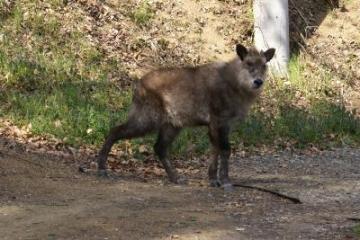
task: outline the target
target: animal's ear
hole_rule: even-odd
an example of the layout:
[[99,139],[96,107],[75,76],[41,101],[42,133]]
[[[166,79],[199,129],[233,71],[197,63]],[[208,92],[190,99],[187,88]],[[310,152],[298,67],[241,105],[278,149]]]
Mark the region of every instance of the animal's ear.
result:
[[269,62],[273,57],[275,53],[275,49],[273,48],[268,49],[267,51],[263,52],[263,54],[265,57],[267,62]]
[[247,48],[240,44],[238,44],[236,45],[236,49],[237,55],[241,58],[239,59],[244,60],[248,53],[248,52]]

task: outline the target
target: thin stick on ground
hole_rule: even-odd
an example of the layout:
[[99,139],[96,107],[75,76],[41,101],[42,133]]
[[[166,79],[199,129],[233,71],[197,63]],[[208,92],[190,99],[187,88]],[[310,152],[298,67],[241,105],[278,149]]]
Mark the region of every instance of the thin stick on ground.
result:
[[41,168],[47,168],[45,166],[39,163],[35,162],[32,160],[24,159],[26,158],[19,158],[21,157],[17,158],[21,161],[25,162],[29,164],[31,164],[37,166]]
[[288,196],[282,193],[280,193],[276,191],[264,188],[261,187],[248,185],[244,184],[234,183],[233,186],[236,187],[240,187],[253,189],[264,192],[270,193],[281,198],[289,200],[293,203],[298,204],[302,204],[302,201],[301,203],[300,199],[294,197]]

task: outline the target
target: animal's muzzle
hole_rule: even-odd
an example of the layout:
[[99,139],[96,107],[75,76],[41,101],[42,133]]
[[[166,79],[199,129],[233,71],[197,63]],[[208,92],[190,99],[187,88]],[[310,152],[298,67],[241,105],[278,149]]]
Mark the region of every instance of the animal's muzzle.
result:
[[257,80],[254,80],[254,84],[255,88],[260,88],[263,84],[263,80],[259,79],[255,79]]

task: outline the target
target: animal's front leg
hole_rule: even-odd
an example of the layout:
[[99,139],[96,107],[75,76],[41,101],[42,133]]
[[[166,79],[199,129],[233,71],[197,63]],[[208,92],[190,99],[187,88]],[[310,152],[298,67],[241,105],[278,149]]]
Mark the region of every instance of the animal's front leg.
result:
[[212,147],[214,148],[212,153],[211,160],[208,171],[209,181],[211,187],[218,187],[220,186],[220,182],[219,182],[217,177],[218,169],[218,151],[217,147]]
[[229,141],[229,126],[223,126],[219,128],[218,127],[219,140],[220,158],[219,179],[219,180],[221,184],[224,188],[226,190],[231,190],[232,186],[229,176],[229,158],[231,153],[231,149]]
[[[226,189],[232,186],[229,178],[228,171],[229,167],[228,165],[228,161],[230,154],[230,145],[228,137],[230,129],[229,125],[224,123],[220,125],[221,124],[211,123],[209,131],[210,139],[214,149],[213,158],[209,168],[209,175],[210,185],[214,186],[219,185],[223,186]],[[220,155],[220,161],[219,176],[217,176],[218,168],[218,155]],[[216,182],[215,180],[216,177]]]
[[219,139],[218,135],[217,126],[214,124],[210,124],[209,129],[209,138],[212,145],[212,150],[209,168],[208,171],[209,183],[211,187],[220,187],[220,183],[218,179],[218,166],[219,146]]

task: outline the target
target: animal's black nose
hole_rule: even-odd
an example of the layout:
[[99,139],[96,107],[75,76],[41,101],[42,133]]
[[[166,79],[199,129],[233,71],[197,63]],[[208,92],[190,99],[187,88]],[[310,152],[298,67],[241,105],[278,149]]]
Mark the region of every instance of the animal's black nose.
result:
[[263,84],[263,80],[259,79],[256,79],[254,82],[255,86],[258,88]]

